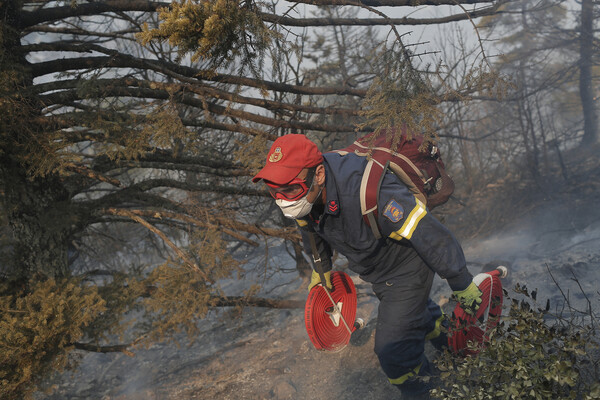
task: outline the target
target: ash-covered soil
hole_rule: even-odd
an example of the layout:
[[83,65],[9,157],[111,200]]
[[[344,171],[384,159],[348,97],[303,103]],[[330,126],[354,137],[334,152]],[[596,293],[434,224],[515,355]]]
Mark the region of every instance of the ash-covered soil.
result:
[[[305,331],[303,310],[247,309],[232,319],[225,312],[208,318],[202,328],[202,333],[191,345],[182,337],[179,347],[172,343],[159,343],[146,350],[135,350],[134,358],[123,354],[83,354],[78,368],[54,378],[55,390],[50,396],[38,393],[37,398],[60,399],[218,399],[222,400],[259,399],[400,399],[399,392],[388,383],[373,352],[373,333],[377,312],[377,302],[368,285],[354,277],[359,293],[358,316],[366,320],[366,327],[356,332],[347,348],[337,353],[320,352],[314,349]],[[550,196],[538,191],[531,201],[520,197],[512,203],[488,204],[488,217],[494,210],[505,223],[499,228],[477,231],[472,225],[484,222],[486,216],[466,210],[460,214],[447,216],[446,221],[461,239],[471,272],[476,274],[502,263],[510,267],[510,276],[503,282],[509,291],[518,283],[538,292],[538,300],[544,304],[549,298],[553,307],[560,307],[567,297],[573,305],[585,309],[590,306],[597,312],[600,308],[600,296],[597,285],[600,277],[600,213],[596,199],[600,192],[598,174],[590,176],[594,185],[555,187]],[[306,297],[306,283],[288,274],[281,280],[288,282],[273,292],[279,297],[302,299]],[[436,301],[446,302],[451,291],[445,282],[436,277],[431,297]],[[428,355],[435,357],[434,349],[427,347]],[[281,250],[282,264],[285,256]],[[444,307],[451,309],[451,302]]]

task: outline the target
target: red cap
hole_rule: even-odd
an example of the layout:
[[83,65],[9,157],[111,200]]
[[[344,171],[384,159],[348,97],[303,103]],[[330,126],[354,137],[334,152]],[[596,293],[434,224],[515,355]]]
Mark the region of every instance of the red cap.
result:
[[275,140],[269,151],[266,164],[252,180],[255,183],[262,179],[270,183],[277,185],[283,185],[293,180],[299,174],[302,169],[316,166],[322,163],[323,159],[322,154],[318,149],[315,143],[308,139],[305,135],[299,134],[288,134]]

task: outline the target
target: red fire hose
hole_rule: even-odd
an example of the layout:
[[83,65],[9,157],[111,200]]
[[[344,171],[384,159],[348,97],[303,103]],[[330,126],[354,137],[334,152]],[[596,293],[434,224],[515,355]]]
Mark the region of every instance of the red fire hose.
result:
[[[329,291],[321,285],[314,286],[309,293],[305,306],[305,325],[309,338],[317,350],[338,351],[342,349],[349,343],[351,334],[362,325],[362,320],[356,319],[357,299],[355,287],[351,279],[345,272],[335,271],[330,275],[333,289]],[[456,353],[465,355],[474,354],[478,351],[477,344],[483,345],[489,339],[488,332],[496,326],[501,315],[503,297],[501,279],[507,275],[507,267],[498,267],[496,270],[474,276],[474,281],[482,292],[482,301],[478,310],[474,316],[467,314],[458,304],[454,309],[448,337],[449,348]],[[476,344],[475,348],[467,346],[469,342]]]
[[329,291],[321,285],[314,286],[309,293],[305,306],[305,325],[309,338],[317,350],[338,351],[344,348],[349,342],[351,333],[358,328],[360,323],[355,323],[357,304],[357,298],[355,286],[348,274],[340,271],[335,271],[330,274],[333,289]]
[[[496,326],[501,315],[503,298],[502,285],[500,279],[507,275],[507,268],[502,266],[493,271],[476,275],[473,280],[482,292],[482,301],[478,310],[474,315],[467,314],[459,304],[454,309],[448,337],[448,343],[451,350],[456,353],[466,355],[476,354],[489,339],[488,333]],[[469,341],[476,346],[468,348]]]

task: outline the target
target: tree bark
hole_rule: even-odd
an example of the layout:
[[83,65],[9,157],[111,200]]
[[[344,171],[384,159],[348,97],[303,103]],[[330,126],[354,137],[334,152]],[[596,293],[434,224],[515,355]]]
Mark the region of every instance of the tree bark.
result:
[[21,281],[36,276],[40,278],[45,277],[63,277],[68,276],[68,251],[67,244],[73,228],[78,226],[78,216],[73,206],[68,200],[69,196],[58,178],[54,177],[38,178],[32,179],[27,176],[20,165],[14,163],[12,168],[7,168],[7,162],[3,162],[2,179],[4,194],[4,206],[8,216],[8,222],[12,230],[13,248],[13,264],[8,278]]
[[33,85],[33,79],[28,68],[29,64],[20,48],[20,32],[12,27],[19,25],[21,1],[5,1],[0,3],[0,70],[3,74],[0,83],[0,189],[8,224],[12,232],[11,244],[12,258],[3,262],[3,272],[7,278],[25,282],[32,277],[60,277],[68,275],[67,244],[71,233],[78,223],[79,208],[69,203],[70,195],[59,177],[51,173],[33,178],[29,172],[33,165],[45,156],[44,149],[51,148],[45,138],[46,130],[37,122],[42,107],[37,99],[24,93],[21,89]]

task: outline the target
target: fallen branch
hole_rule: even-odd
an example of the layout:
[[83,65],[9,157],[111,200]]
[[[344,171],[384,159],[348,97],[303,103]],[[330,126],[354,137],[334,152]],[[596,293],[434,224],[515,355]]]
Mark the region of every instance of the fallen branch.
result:
[[228,296],[224,297],[213,297],[211,303],[212,306],[216,307],[243,306],[262,307],[280,309],[299,309],[305,307],[305,302],[300,300],[284,300],[260,298],[256,297],[232,296]]
[[127,210],[119,210],[114,208],[110,208],[105,211],[114,215],[123,216],[128,217],[142,225],[152,232],[156,234],[184,261],[185,265],[201,275],[202,278],[207,282],[213,283],[213,280],[193,261],[160,230],[139,216]]
[[74,343],[73,345],[76,349],[94,352],[102,353],[121,352],[129,356],[134,358],[135,354],[127,349],[132,346],[135,343],[117,345],[107,346],[102,346],[93,344],[85,343]]

